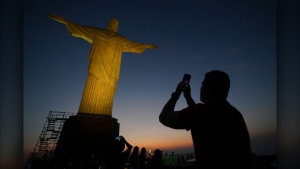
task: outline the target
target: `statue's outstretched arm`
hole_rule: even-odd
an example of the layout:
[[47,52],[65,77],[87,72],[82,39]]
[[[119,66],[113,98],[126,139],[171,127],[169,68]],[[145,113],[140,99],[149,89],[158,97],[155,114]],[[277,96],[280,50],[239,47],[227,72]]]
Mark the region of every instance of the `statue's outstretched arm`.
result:
[[124,42],[123,43],[123,52],[128,52],[139,53],[143,53],[147,48],[150,49],[155,49],[159,47],[153,44],[143,44],[136,42],[130,40],[125,38]]
[[67,29],[72,36],[82,38],[89,42],[89,43],[93,43],[93,39],[95,35],[100,29],[93,28],[88,26],[84,26],[79,24],[73,23],[69,21],[64,19],[61,17],[57,15],[51,14],[47,14],[48,17],[58,22],[65,24]]
[[66,24],[66,21],[61,17],[57,15],[51,14],[47,14],[48,17],[56,21],[61,23]]

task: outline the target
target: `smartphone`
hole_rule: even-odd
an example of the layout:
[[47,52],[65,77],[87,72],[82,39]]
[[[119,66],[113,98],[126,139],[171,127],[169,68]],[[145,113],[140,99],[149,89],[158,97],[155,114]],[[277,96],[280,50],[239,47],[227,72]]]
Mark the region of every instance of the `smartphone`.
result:
[[186,89],[186,88],[188,85],[190,81],[191,77],[191,75],[189,74],[184,74],[182,82],[183,83],[182,88],[183,86],[183,90]]

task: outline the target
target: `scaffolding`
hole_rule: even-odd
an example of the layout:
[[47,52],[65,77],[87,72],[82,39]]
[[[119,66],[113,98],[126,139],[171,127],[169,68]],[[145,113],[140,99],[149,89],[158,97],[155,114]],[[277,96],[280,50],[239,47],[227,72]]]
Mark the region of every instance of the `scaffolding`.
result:
[[33,161],[37,159],[42,159],[40,158],[44,157],[48,164],[51,160],[55,149],[62,129],[65,121],[71,116],[76,115],[76,113],[65,112],[51,111],[50,111],[43,128],[38,140],[36,146],[33,151],[29,156],[24,169],[28,169]]

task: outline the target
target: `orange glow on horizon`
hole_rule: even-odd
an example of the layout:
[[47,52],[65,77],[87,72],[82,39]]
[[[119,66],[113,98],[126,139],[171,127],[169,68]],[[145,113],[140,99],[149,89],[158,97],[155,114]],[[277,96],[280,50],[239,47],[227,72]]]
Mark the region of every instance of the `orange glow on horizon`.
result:
[[190,153],[190,149],[193,150],[193,145],[191,137],[190,139],[183,138],[179,140],[174,140],[170,139],[166,140],[167,139],[161,140],[149,140],[139,139],[131,141],[130,144],[133,146],[137,146],[141,149],[143,147],[145,147],[147,151],[150,147],[153,152],[154,152],[155,149],[159,149],[165,152],[168,151],[175,151],[181,149],[189,149],[189,151],[180,153]]

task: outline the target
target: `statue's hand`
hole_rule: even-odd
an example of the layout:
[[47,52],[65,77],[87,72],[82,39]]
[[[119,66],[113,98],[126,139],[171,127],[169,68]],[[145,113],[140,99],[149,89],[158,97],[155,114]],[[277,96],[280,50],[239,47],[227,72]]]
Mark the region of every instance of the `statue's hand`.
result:
[[148,44],[146,47],[150,49],[154,49],[159,47],[153,44]]
[[57,15],[51,14],[47,14],[48,17],[58,22],[60,22],[64,24],[66,24],[65,20],[61,17]]

